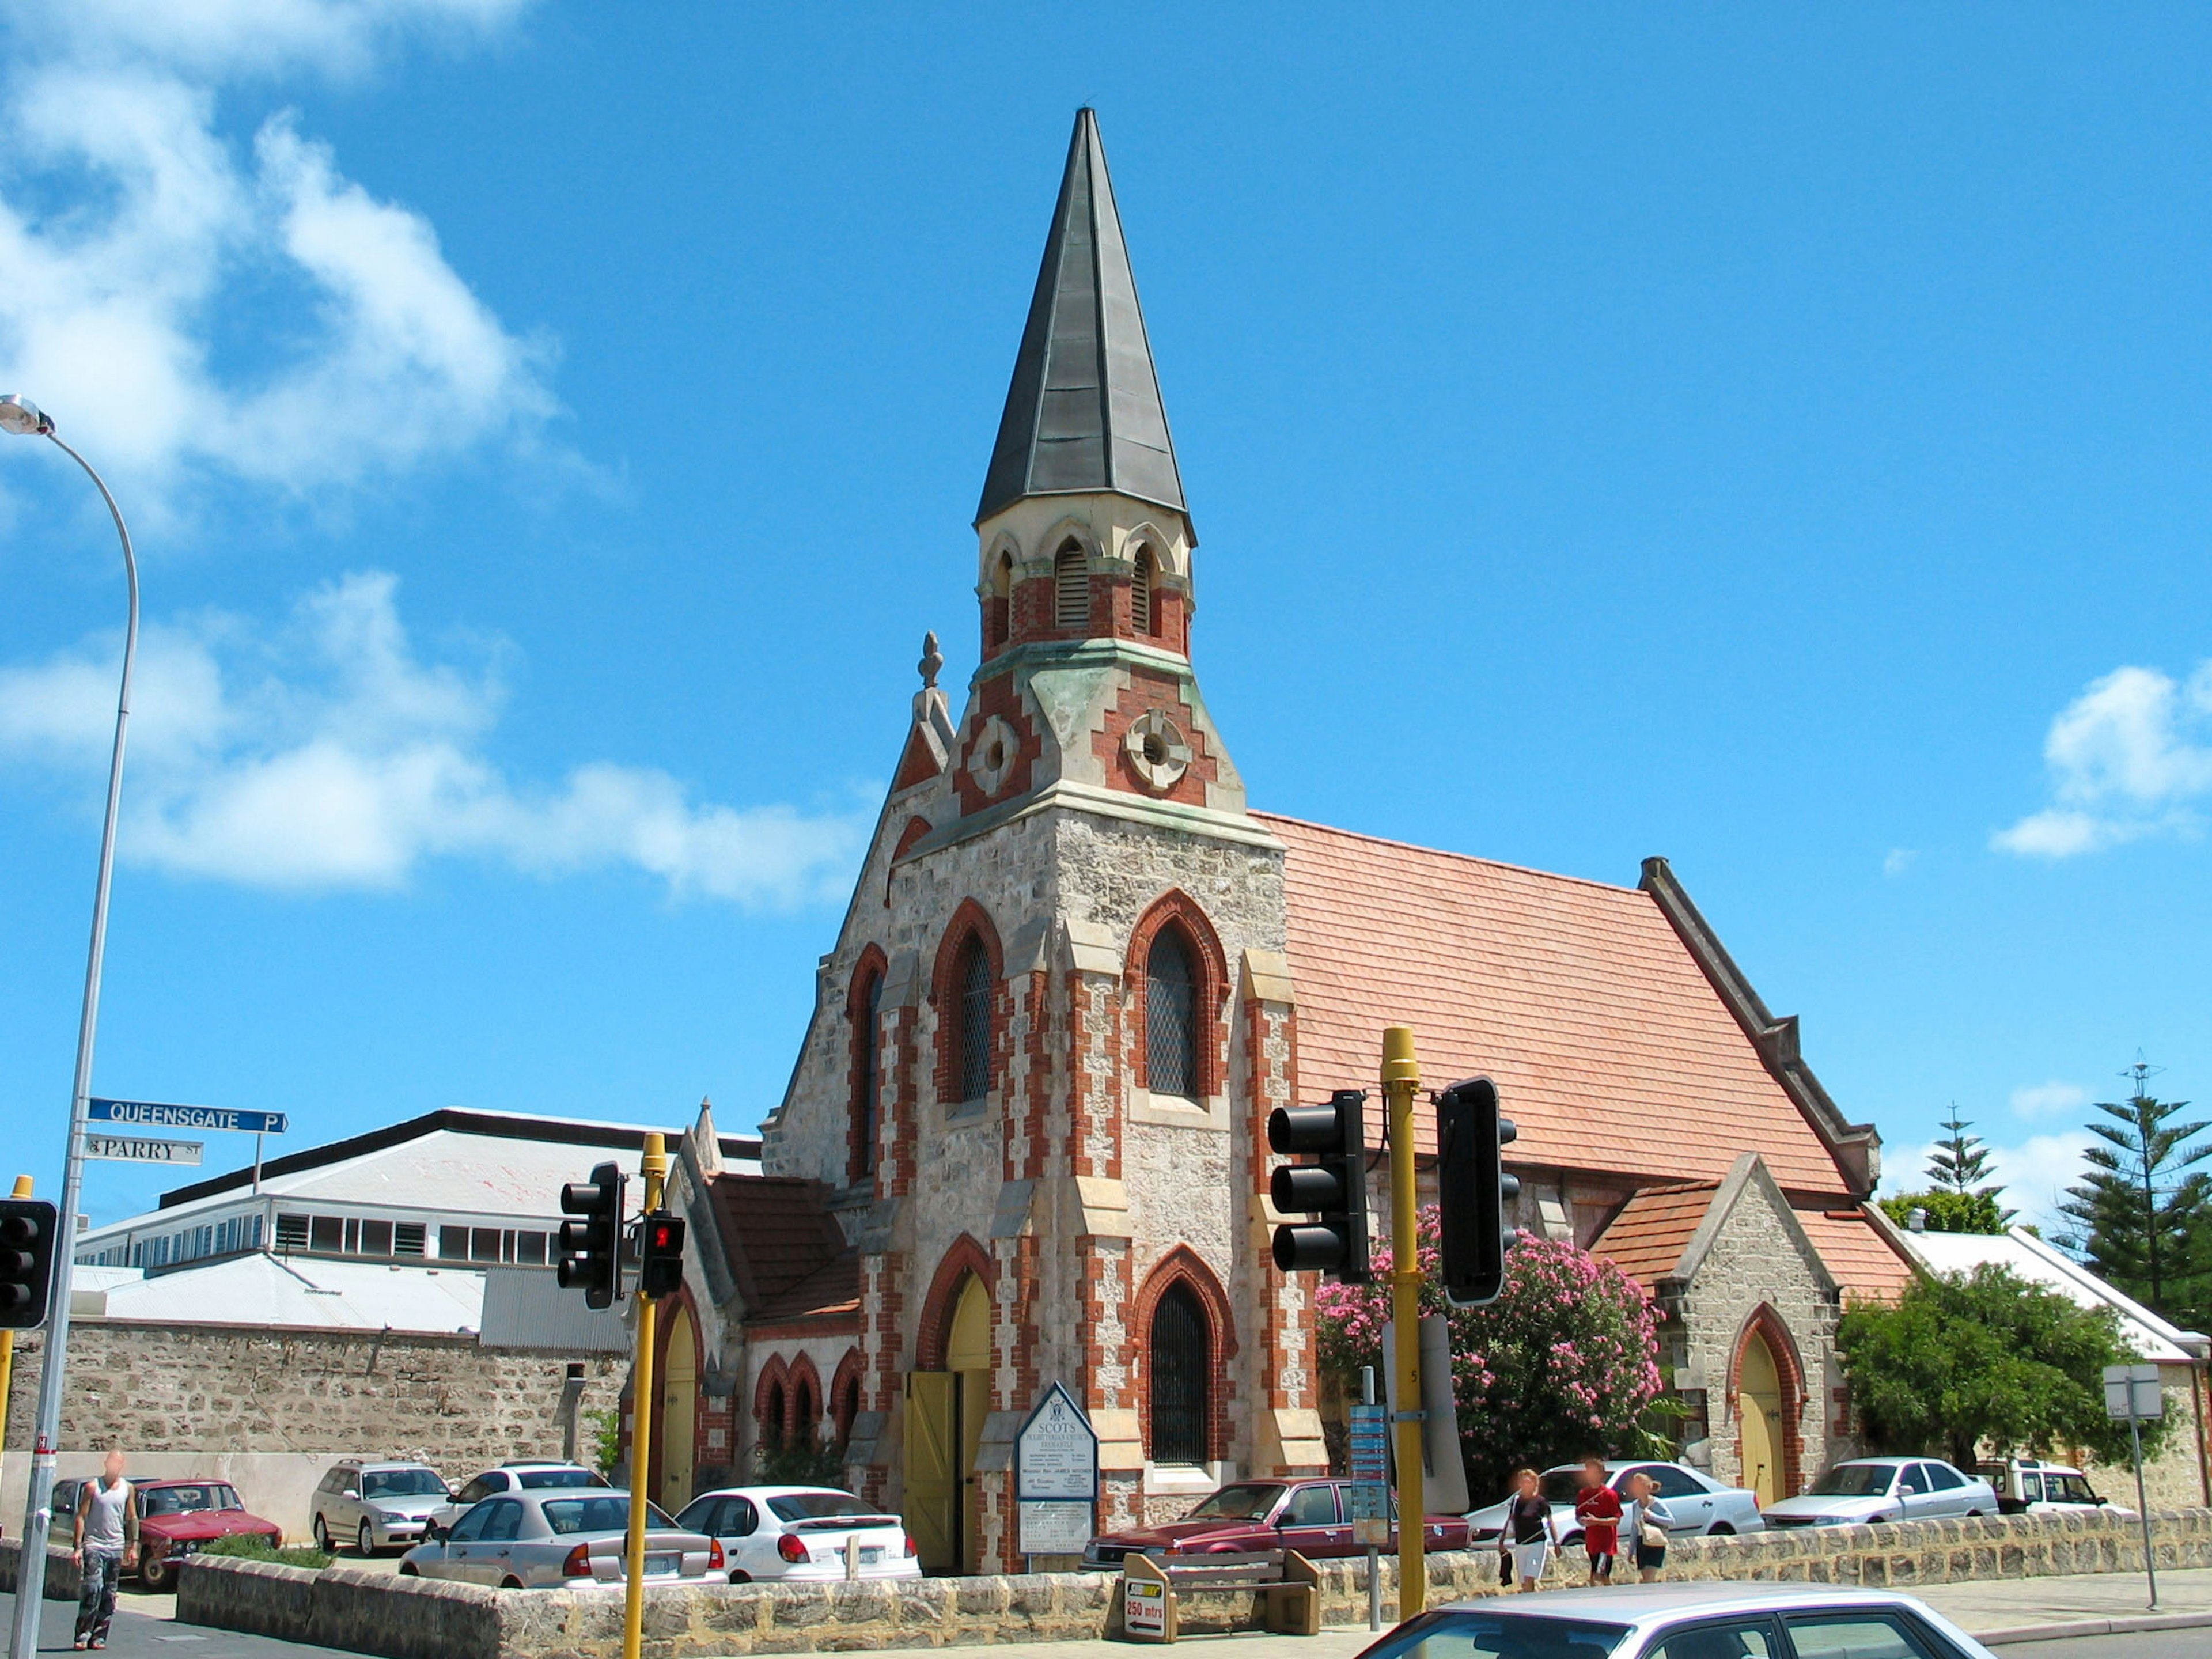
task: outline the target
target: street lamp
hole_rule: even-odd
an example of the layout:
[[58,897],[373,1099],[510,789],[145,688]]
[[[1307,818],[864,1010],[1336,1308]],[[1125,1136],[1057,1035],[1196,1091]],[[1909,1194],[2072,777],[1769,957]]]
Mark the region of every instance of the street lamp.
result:
[[139,611],[138,584],[132,543],[118,506],[99,474],[84,458],[56,435],[52,420],[26,398],[0,393],[0,432],[47,439],[77,463],[91,478],[109,509],[120,538],[128,586],[129,612],[88,964],[82,1007],[52,1283],[49,1299],[34,1443],[22,1532],[10,1647],[12,1659],[35,1659],[46,1567],[46,1553],[70,1314],[70,1291],[88,1097]]

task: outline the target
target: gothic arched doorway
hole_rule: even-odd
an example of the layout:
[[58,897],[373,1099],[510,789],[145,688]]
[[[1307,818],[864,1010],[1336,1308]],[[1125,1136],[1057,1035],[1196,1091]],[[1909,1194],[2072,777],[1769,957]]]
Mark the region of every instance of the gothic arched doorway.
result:
[[697,1342],[689,1310],[678,1303],[668,1310],[672,1322],[659,1380],[659,1411],[660,1478],[656,1496],[660,1506],[672,1514],[690,1502],[695,1472],[696,1399],[698,1389]]
[[980,1568],[980,1494],[974,1472],[981,1431],[990,1409],[991,1310],[989,1294],[981,1279],[971,1271],[963,1275],[942,1328],[942,1368],[909,1373],[905,1455],[906,1516],[924,1571],[973,1573]]
[[1741,1485],[1753,1491],[1762,1509],[1795,1494],[1796,1484],[1790,1425],[1796,1406],[1794,1370],[1786,1346],[1778,1353],[1776,1341],[1787,1341],[1779,1332],[1771,1332],[1765,1319],[1755,1319],[1745,1332],[1736,1364],[1736,1408]]

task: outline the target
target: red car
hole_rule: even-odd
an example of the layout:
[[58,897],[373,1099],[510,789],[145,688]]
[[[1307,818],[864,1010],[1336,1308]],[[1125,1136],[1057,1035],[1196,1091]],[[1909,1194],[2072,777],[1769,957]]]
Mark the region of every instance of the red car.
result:
[[141,1482],[137,1486],[140,1511],[139,1577],[147,1590],[159,1594],[173,1589],[178,1562],[215,1539],[240,1534],[262,1534],[272,1547],[282,1543],[282,1531],[276,1524],[246,1511],[232,1485],[219,1481],[163,1480]]
[[[1243,1481],[1222,1487],[1176,1522],[1096,1537],[1087,1545],[1083,1559],[1087,1570],[1112,1570],[1131,1553],[1168,1555],[1294,1549],[1310,1559],[1352,1556],[1366,1548],[1356,1542],[1341,1480]],[[1425,1546],[1431,1550],[1466,1549],[1470,1540],[1467,1522],[1456,1516],[1429,1516]],[[1395,1529],[1386,1549],[1397,1548]]]

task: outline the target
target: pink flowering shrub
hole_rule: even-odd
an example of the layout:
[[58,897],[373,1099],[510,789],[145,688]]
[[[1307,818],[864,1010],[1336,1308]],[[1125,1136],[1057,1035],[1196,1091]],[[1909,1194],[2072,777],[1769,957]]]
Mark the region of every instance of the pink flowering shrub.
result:
[[[1504,1492],[1511,1469],[1526,1463],[1539,1468],[1590,1454],[1645,1455],[1660,1449],[1638,1422],[1662,1388],[1653,1315],[1641,1288],[1619,1269],[1576,1246],[1523,1233],[1508,1256],[1504,1286],[1498,1301],[1481,1308],[1450,1309],[1437,1281],[1437,1214],[1431,1206],[1419,1218],[1423,1313],[1445,1313],[1451,1332],[1455,1397],[1474,1502],[1485,1504]],[[1378,1390],[1386,1362],[1381,1339],[1390,1310],[1391,1252],[1380,1247],[1372,1251],[1373,1281],[1358,1286],[1323,1282],[1316,1291],[1320,1361],[1357,1399],[1360,1366],[1377,1366]]]

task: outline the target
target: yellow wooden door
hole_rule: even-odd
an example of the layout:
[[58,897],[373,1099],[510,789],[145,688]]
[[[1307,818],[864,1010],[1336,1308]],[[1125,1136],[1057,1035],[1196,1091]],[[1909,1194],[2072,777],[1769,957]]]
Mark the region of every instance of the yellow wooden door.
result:
[[1753,1331],[1747,1342],[1740,1370],[1738,1408],[1743,1464],[1741,1482],[1755,1492],[1762,1509],[1791,1495],[1784,1491],[1781,1455],[1782,1403],[1778,1370],[1771,1350],[1759,1333]]
[[695,1473],[696,1419],[698,1375],[696,1345],[690,1320],[680,1307],[672,1311],[673,1325],[667,1346],[660,1390],[661,1476],[658,1497],[661,1507],[672,1514],[690,1501]]
[[947,1366],[956,1377],[955,1416],[959,1498],[957,1510],[959,1571],[973,1574],[980,1570],[981,1494],[975,1472],[981,1431],[990,1409],[990,1305],[988,1293],[981,1280],[971,1275],[966,1279],[957,1304],[947,1346]]
[[956,1403],[955,1377],[951,1373],[916,1371],[907,1376],[904,1443],[904,1517],[914,1539],[920,1564],[924,1572],[944,1573],[957,1571],[960,1562],[955,1498],[959,1488],[954,1464]]

